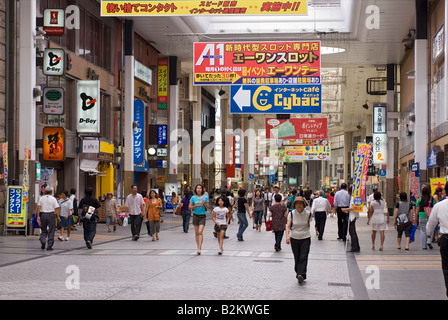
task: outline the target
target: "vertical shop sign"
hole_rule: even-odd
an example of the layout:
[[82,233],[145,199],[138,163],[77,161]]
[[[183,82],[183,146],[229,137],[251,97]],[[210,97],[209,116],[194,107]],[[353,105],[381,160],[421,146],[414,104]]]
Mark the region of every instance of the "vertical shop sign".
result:
[[382,104],[378,104],[373,106],[373,164],[387,164],[387,110],[386,105]]
[[136,100],[134,103],[134,135],[133,133],[134,139],[134,164],[139,165],[143,163],[144,159],[144,102],[141,100]]
[[160,59],[158,63],[158,110],[167,110],[168,100],[168,59]]
[[46,161],[65,161],[65,129],[61,127],[45,127],[43,130],[43,159]]
[[231,134],[227,134],[225,142],[226,146],[225,162],[226,164],[226,174],[227,178],[235,178],[235,167],[236,169],[235,162],[235,135]]
[[65,71],[65,59],[66,55],[64,49],[47,48],[49,49],[45,49],[43,57],[43,74],[47,76],[62,76]]
[[23,187],[13,186],[9,186],[7,189],[7,204],[6,211],[7,227],[25,227],[25,213],[23,199]]
[[2,143],[2,153],[3,161],[4,177],[4,181],[5,189],[7,188],[8,184],[8,143],[6,142],[4,143]]
[[45,9],[43,16],[43,23],[44,27],[43,29],[46,33],[46,35],[53,36],[59,36],[64,34],[65,30],[65,11],[62,9]]
[[167,145],[167,129],[168,129],[167,125],[158,125],[157,128],[157,144],[160,145]]
[[77,94],[78,127],[77,128],[78,132],[87,133],[100,133],[100,104],[101,106],[100,97],[100,80],[88,80],[86,81],[78,81]]
[[354,211],[357,212],[362,212],[364,204],[366,188],[367,173],[372,146],[371,144],[358,144],[355,169],[353,177],[353,187]]
[[23,184],[22,182],[23,190],[23,203],[27,203],[29,199],[29,165],[30,151],[29,147],[25,147],[25,151],[23,175]]
[[64,114],[64,88],[51,88],[49,87],[44,89],[43,96],[43,113],[50,115],[60,115]]

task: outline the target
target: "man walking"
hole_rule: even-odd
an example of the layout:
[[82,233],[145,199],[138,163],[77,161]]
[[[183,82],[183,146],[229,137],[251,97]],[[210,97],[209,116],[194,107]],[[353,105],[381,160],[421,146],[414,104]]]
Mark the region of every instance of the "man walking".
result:
[[136,185],[132,185],[132,192],[127,197],[125,203],[129,210],[132,237],[132,241],[137,241],[139,238],[142,223],[144,215],[146,214],[145,209],[145,204],[143,198],[141,194],[137,193],[137,189],[138,189]]
[[41,245],[41,249],[44,250],[47,244],[47,250],[53,250],[54,238],[55,231],[56,227],[56,217],[59,222],[60,220],[60,207],[56,199],[52,195],[52,189],[49,185],[45,189],[45,195],[39,198],[39,202],[37,208],[37,216],[40,222],[41,232],[40,239]]
[[78,209],[78,213],[82,221],[84,238],[87,249],[92,249],[93,242],[96,232],[97,222],[99,221],[98,210],[101,206],[101,205],[97,199],[93,197],[93,190],[90,186],[85,189],[85,197],[79,202]]
[[348,213],[342,211],[342,208],[349,208],[350,204],[350,196],[347,191],[347,183],[342,183],[339,191],[336,192],[334,200],[334,210],[337,214],[338,220],[338,240],[346,241],[346,237],[348,228]]
[[320,190],[318,194],[318,198],[314,198],[312,206],[311,211],[315,219],[316,230],[318,233],[318,240],[323,240],[323,236],[327,217],[327,215],[331,210],[331,206],[329,202],[324,196],[324,191]]
[[[445,282],[446,294],[448,298],[448,201],[441,201],[436,204],[433,208],[426,226],[427,237],[430,238],[432,237],[432,233],[438,223],[440,224],[440,229],[439,233],[440,241],[440,251],[442,262],[442,269],[444,277]],[[448,191],[448,183],[446,183],[444,188],[446,193]]]

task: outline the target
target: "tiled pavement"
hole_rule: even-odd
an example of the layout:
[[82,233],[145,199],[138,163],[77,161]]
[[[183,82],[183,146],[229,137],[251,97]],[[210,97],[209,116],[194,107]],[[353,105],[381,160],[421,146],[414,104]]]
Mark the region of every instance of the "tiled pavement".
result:
[[[439,253],[437,247],[433,250],[423,250],[419,248],[419,230],[409,251],[396,249],[396,230],[387,230],[384,251],[371,250],[370,229],[363,214],[357,226],[361,247],[361,253],[346,253],[344,243],[337,240],[337,229],[336,218],[328,217],[323,241],[319,241],[313,234],[306,285],[298,285],[293,268],[293,256],[289,245],[283,240],[283,251],[275,252],[273,234],[265,231],[259,232],[252,229],[251,223],[244,235],[245,242],[238,242],[235,235],[238,227],[236,221],[231,224],[227,233],[231,237],[224,242],[224,255],[217,256],[218,244],[212,234],[213,223],[208,219],[205,230],[202,255],[196,256],[196,247],[192,225],[189,233],[183,233],[179,217],[174,218],[167,213],[158,241],[152,242],[148,235],[143,235],[138,242],[131,241],[129,227],[119,227],[115,233],[107,233],[105,224],[99,224],[92,251],[85,248],[82,233],[82,226],[72,233],[70,241],[66,242],[55,241],[55,251],[42,251],[37,236],[14,236],[0,237],[0,300],[33,299],[70,300],[76,299],[121,300],[127,299],[164,300],[377,300],[446,300]],[[143,224],[142,235],[147,230]]]

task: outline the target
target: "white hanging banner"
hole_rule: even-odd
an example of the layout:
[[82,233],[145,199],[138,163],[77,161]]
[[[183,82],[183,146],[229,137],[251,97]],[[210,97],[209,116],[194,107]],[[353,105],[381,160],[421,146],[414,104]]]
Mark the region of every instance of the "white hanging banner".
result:
[[100,82],[98,79],[93,81],[78,81],[77,96],[77,110],[78,120],[77,131],[85,133],[100,133]]

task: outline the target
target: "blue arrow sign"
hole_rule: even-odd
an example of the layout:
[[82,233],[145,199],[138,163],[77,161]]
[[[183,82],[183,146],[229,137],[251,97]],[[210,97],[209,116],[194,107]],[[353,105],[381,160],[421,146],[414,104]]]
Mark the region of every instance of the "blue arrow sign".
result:
[[322,88],[320,84],[313,84],[311,85],[258,85],[260,86],[249,85],[231,86],[231,97],[230,113],[235,114],[294,114],[321,114],[321,94]]

